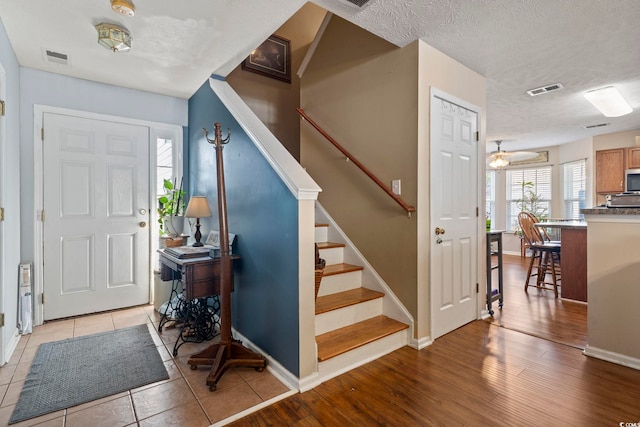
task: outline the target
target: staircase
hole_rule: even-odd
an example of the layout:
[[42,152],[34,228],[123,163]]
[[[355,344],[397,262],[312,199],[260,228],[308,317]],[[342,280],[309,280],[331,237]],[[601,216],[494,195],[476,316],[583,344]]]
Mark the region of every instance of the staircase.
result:
[[[326,265],[319,289],[315,312],[315,325],[318,361],[318,372],[320,382],[324,381],[377,358],[407,344],[409,325],[384,315],[384,308],[390,304],[390,300],[385,301],[386,293],[363,286],[363,266],[345,263],[345,251],[350,251],[346,244],[329,241],[329,224],[319,223],[316,225],[315,240],[318,245],[321,258],[325,259]],[[354,255],[349,253],[348,258],[353,259]]]

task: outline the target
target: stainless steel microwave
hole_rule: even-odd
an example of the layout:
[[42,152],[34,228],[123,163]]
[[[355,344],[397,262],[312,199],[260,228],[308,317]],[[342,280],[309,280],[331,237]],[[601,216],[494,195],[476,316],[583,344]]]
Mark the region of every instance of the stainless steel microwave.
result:
[[626,169],[625,172],[625,192],[640,193],[640,169]]

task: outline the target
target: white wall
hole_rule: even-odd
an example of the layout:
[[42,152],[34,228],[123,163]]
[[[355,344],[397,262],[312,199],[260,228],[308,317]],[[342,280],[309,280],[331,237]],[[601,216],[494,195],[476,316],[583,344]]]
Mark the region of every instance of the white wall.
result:
[[17,304],[18,282],[18,266],[20,262],[20,190],[19,185],[20,167],[20,152],[19,147],[20,135],[19,116],[20,98],[19,87],[20,83],[19,66],[3,25],[0,20],[0,74],[5,83],[3,88],[0,88],[0,97],[6,101],[6,116],[0,119],[0,206],[5,208],[5,220],[0,223],[1,242],[0,253],[0,311],[5,313],[5,327],[0,329],[0,338],[2,342],[0,348],[4,351],[0,355],[0,365],[7,361],[5,355],[11,353],[17,341]]
[[20,68],[20,128],[21,132],[20,145],[20,185],[21,197],[20,201],[22,225],[21,234],[22,243],[21,254],[23,260],[34,260],[34,241],[33,222],[36,215],[34,204],[34,105],[44,105],[91,112],[154,122],[186,126],[188,122],[188,104],[187,100],[83,80],[27,68]]

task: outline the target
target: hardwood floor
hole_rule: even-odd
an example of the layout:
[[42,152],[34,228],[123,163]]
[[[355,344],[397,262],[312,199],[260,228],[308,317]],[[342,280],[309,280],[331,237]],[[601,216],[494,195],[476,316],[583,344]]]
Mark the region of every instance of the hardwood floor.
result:
[[530,289],[528,295],[524,293],[523,280],[526,270],[518,257],[508,257],[505,263],[505,303],[502,311],[496,309],[495,318],[484,321],[475,321],[439,338],[430,346],[420,351],[406,347],[326,382],[307,392],[292,396],[235,422],[233,426],[261,426],[274,425],[301,426],[388,425],[392,426],[447,425],[533,426],[544,425],[617,425],[621,423],[637,423],[640,419],[640,371],[584,356],[580,348],[586,341],[586,306],[554,299],[552,292],[540,292]]
[[[503,310],[498,309],[498,303],[494,302],[494,316],[490,321],[497,325],[556,342],[584,349],[587,343],[587,304],[554,298],[552,291],[529,287],[527,292],[523,292],[529,259],[511,255],[505,255],[503,260],[504,268],[504,290],[505,296]],[[493,270],[493,283],[497,283],[497,270]],[[560,295],[563,287],[560,286]]]

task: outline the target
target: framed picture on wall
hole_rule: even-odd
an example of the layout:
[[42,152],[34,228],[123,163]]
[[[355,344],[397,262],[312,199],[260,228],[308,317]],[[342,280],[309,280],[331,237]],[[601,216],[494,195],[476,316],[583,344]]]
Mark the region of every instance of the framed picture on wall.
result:
[[276,35],[272,35],[250,54],[242,63],[242,69],[250,71],[290,83],[291,83],[290,41]]

